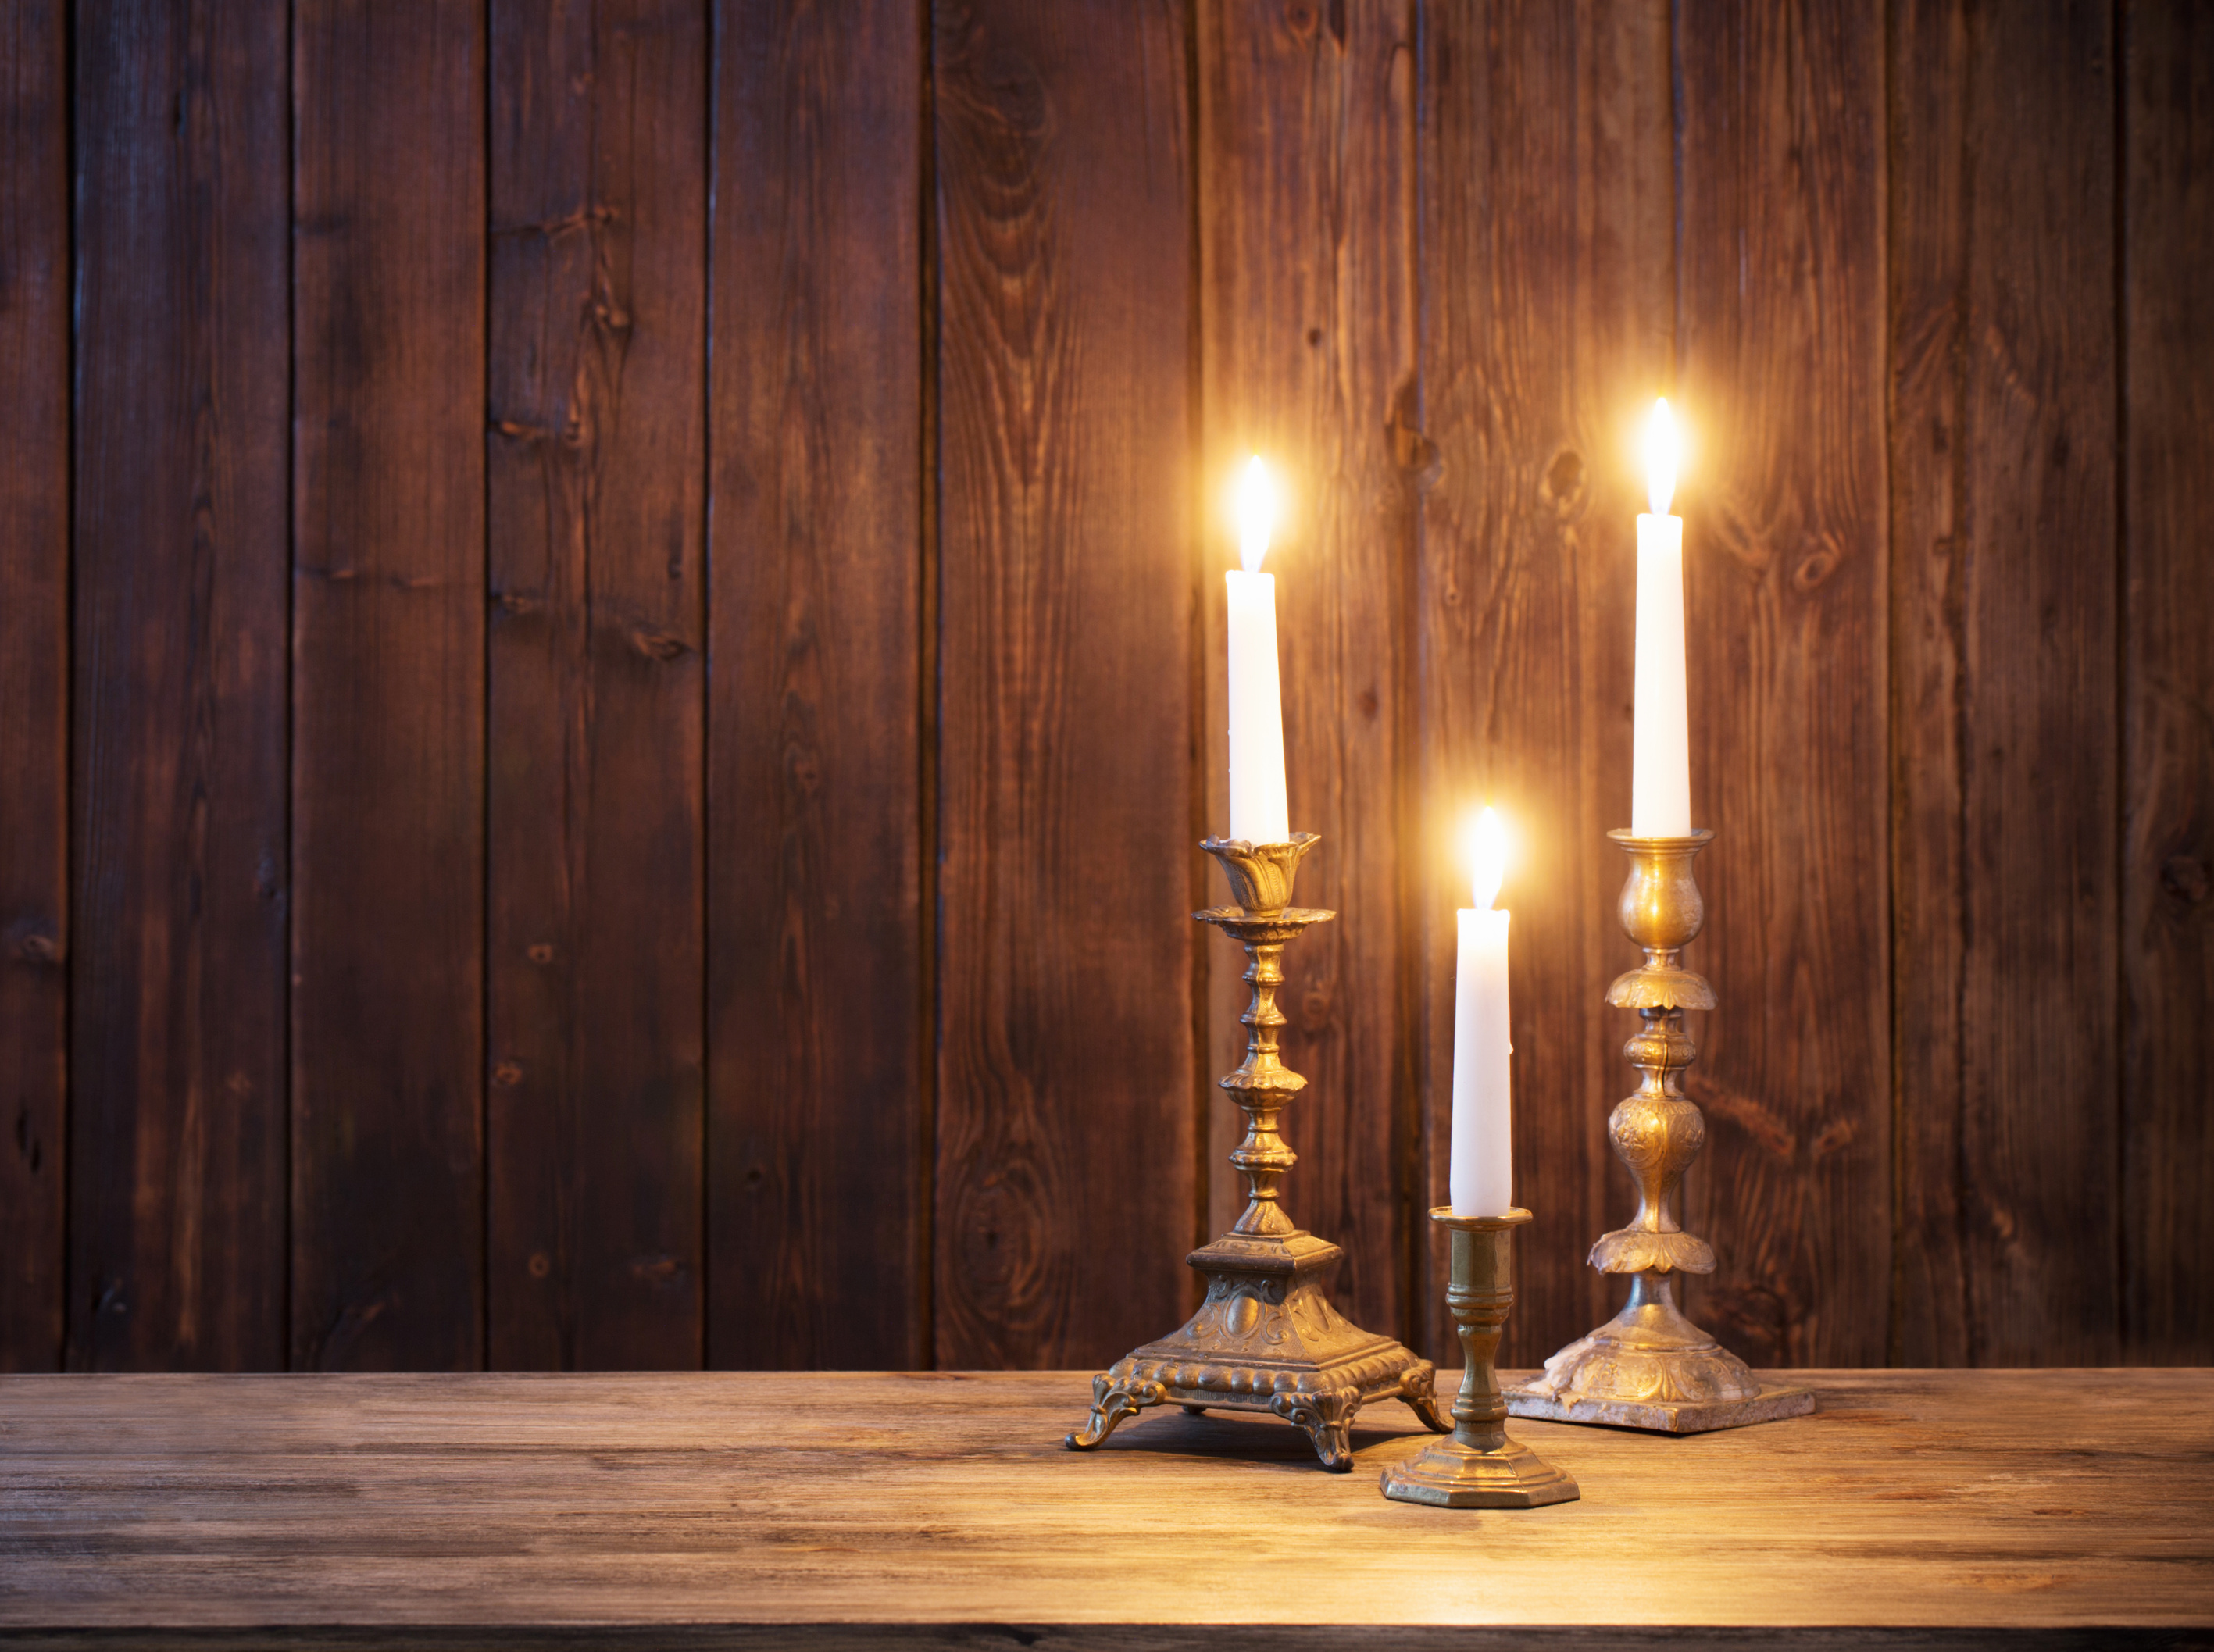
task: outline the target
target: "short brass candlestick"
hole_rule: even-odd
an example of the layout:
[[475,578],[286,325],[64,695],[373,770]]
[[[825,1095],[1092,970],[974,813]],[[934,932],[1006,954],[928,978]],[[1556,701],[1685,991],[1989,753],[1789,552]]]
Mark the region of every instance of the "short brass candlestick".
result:
[[1245,1061],[1220,1083],[1248,1116],[1247,1134],[1229,1159],[1249,1183],[1249,1207],[1229,1232],[1186,1258],[1208,1281],[1204,1303],[1181,1331],[1133,1351],[1094,1380],[1094,1403],[1085,1427],[1065,1440],[1072,1450],[1096,1447],[1122,1420],[1147,1407],[1174,1402],[1193,1414],[1214,1408],[1271,1412],[1305,1429],[1326,1469],[1350,1470],[1350,1424],[1362,1404],[1378,1398],[1401,1398],[1436,1432],[1446,1429],[1434,1401],[1434,1367],[1389,1337],[1360,1330],[1334,1309],[1323,1286],[1343,1253],[1338,1247],[1295,1227],[1279,1202],[1281,1180],[1296,1161],[1277,1128],[1282,1108],[1306,1086],[1304,1079],[1281,1064],[1277,1032],[1287,1019],[1275,1006],[1283,947],[1306,928],[1336,915],[1289,905],[1299,863],[1319,837],[1300,833],[1287,842],[1262,844],[1209,839],[1202,845],[1223,867],[1239,904],[1194,913],[1244,944],[1254,997],[1241,1019],[1250,1031]]
[[1707,829],[1680,837],[1640,837],[1619,829],[1608,833],[1633,861],[1618,909],[1624,930],[1643,949],[1645,963],[1612,982],[1606,1002],[1638,1010],[1644,1025],[1624,1045],[1625,1056],[1644,1076],[1637,1092],[1618,1105],[1609,1119],[1609,1137],[1637,1184],[1640,1206],[1630,1227],[1601,1236],[1590,1251],[1590,1264],[1603,1272],[1632,1275],[1630,1301],[1618,1316],[1548,1359],[1542,1374],[1507,1392],[1514,1416],[1692,1434],[1810,1413],[1815,1399],[1806,1389],[1763,1386],[1742,1361],[1682,1314],[1674,1300],[1674,1273],[1711,1273],[1716,1263],[1710,1245],[1681,1229],[1672,1206],[1676,1188],[1704,1142],[1703,1117],[1681,1089],[1680,1076],[1697,1054],[1682,1024],[1685,1009],[1712,1010],[1717,1000],[1709,982],[1682,967],[1681,951],[1702,929],[1705,911],[1691,863],[1715,835]]
[[1513,1229],[1531,1220],[1531,1212],[1515,1208],[1501,1217],[1462,1217],[1440,1206],[1430,1211],[1432,1221],[1450,1230],[1451,1258],[1447,1301],[1464,1352],[1463,1381],[1451,1410],[1456,1425],[1450,1439],[1431,1442],[1414,1459],[1386,1467],[1381,1477],[1382,1495],[1390,1499],[1451,1508],[1530,1508],[1575,1500],[1580,1495],[1575,1481],[1506,1434],[1508,1408],[1495,1370],[1497,1348],[1514,1300],[1512,1251]]

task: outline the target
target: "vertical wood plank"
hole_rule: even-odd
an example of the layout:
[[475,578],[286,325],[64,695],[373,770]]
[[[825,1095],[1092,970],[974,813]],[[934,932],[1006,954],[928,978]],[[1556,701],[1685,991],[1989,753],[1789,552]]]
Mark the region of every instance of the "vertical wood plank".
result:
[[2122,1155],[2123,1354],[2148,1363],[2205,1363],[2214,1355],[2214,1281],[2205,1194],[2214,1184],[2214,601],[2206,576],[2214,565],[2214,315],[2206,302],[2206,225],[2214,223],[2214,11],[2181,0],[2137,0],[2122,10],[2125,203],[2122,305],[2125,750],[2121,958],[2124,998]]
[[709,1363],[726,1367],[875,1367],[927,1364],[920,854],[921,375],[920,242],[924,55],[921,14],[904,0],[825,9],[786,0],[729,0],[717,21],[713,289],[711,747]]
[[1698,868],[1710,918],[1690,961],[1716,984],[1721,1007],[1692,1031],[1703,1049],[1688,1086],[1707,1116],[1708,1145],[1690,1183],[1690,1227],[1714,1242],[1722,1270],[1691,1297],[1696,1316],[1752,1364],[1853,1364],[1884,1357],[1891,1277],[1888,942],[1885,403],[1884,38],[1874,9],[1846,0],[1694,0],[1673,15],[1680,234],[1678,381],[1691,444],[1679,511],[1685,519],[1695,821],[1719,833]]
[[685,0],[493,0],[490,18],[492,125],[487,479],[491,582],[487,983],[488,1353],[500,1368],[696,1368],[702,1358],[704,605],[707,15]]
[[20,0],[0,13],[0,1371],[54,1370],[62,1358],[66,1032],[70,434],[70,181],[64,8],[58,0]]
[[1888,1355],[1911,1366],[1968,1363],[1969,1291],[1962,1229],[1962,994],[1966,963],[1965,847],[1959,785],[1965,772],[1964,578],[1970,562],[1965,537],[1966,266],[1967,16],[1960,0],[1895,0],[1891,21],[1892,134],[1888,160],[1890,321],[1891,665],[1893,1010],[1897,1250]]
[[[1584,1263],[1590,1242],[1628,1217],[1628,1184],[1607,1147],[1604,1120],[1636,1078],[1618,1055],[1626,1030],[1602,1002],[1605,982],[1636,958],[1613,915],[1624,866],[1604,833],[1628,821],[1636,513],[1645,506],[1630,453],[1636,419],[1667,382],[1673,278],[1667,3],[1612,8],[1569,0],[1533,0],[1484,15],[1442,5],[1428,13],[1423,89],[1423,429],[1435,446],[1436,483],[1425,498],[1420,594],[1422,810],[1410,821],[1421,909],[1428,1205],[1446,1201],[1450,1115],[1455,910],[1471,899],[1456,839],[1463,811],[1489,799],[1512,824],[1518,854],[1500,902],[1514,914],[1511,958],[1517,1197],[1538,1223],[1517,1251],[1520,1292],[1502,1358],[1532,1365],[1611,1313],[1605,1281]],[[1426,1239],[1428,1347],[1449,1358],[1443,1247]]]
[[76,28],[80,340],[76,379],[75,866],[70,1364],[80,1368],[282,1369],[285,1346],[285,1019],[289,340],[282,326],[290,275],[286,9],[273,0],[243,8],[86,0]]
[[295,541],[292,1015],[293,1226],[292,1362],[297,1368],[473,1368],[484,1357],[482,1139],[485,795],[484,15],[474,0],[394,9],[358,0],[301,0],[295,11]]
[[1174,1326],[1193,1299],[1183,1255],[1195,1236],[1197,1151],[1193,1015],[1196,709],[1191,499],[1190,162],[1184,16],[1175,4],[949,3],[938,9],[934,67],[941,267],[942,826],[935,1344],[943,1366],[1068,1366],[1101,1363]]
[[[1288,952],[1287,1060],[1309,1080],[1286,1124],[1301,1163],[1286,1191],[1294,1221],[1344,1248],[1332,1298],[1358,1325],[1398,1335],[1404,1320],[1413,1129],[1397,841],[1415,492],[1399,459],[1414,410],[1413,20],[1410,0],[1360,0],[1335,9],[1230,0],[1202,8],[1197,46],[1202,434],[1201,480],[1209,719],[1204,757],[1209,824],[1227,830],[1222,570],[1235,565],[1235,532],[1218,501],[1249,453],[1268,456],[1287,498],[1269,565],[1278,578],[1288,784],[1294,828],[1323,835],[1301,874],[1300,901],[1342,913]],[[1243,951],[1219,933],[1209,939],[1208,1068],[1219,1075],[1243,1059]],[[1225,1162],[1245,1119],[1225,1096],[1209,1096],[1209,1232],[1226,1230],[1245,1208],[1245,1181]]]
[[1931,4],[1902,9],[1895,37],[1897,205],[1893,513],[1902,553],[1893,603],[1898,632],[1900,1282],[1895,1356],[1911,1363],[2104,1363],[2118,1351],[2118,825],[2113,71],[2110,8],[2101,3],[2034,8]]

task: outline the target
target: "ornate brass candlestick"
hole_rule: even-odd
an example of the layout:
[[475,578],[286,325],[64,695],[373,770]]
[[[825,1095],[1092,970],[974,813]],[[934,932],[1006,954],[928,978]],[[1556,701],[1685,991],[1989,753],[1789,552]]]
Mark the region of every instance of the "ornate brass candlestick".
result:
[[1618,977],[1607,992],[1609,1005],[1638,1009],[1644,1025],[1624,1046],[1625,1055],[1644,1075],[1638,1092],[1618,1104],[1608,1121],[1612,1144],[1636,1181],[1641,1202],[1630,1226],[1600,1237],[1588,1257],[1596,1270],[1633,1276],[1630,1301],[1618,1316],[1548,1359],[1542,1374],[1507,1392],[1512,1415],[1684,1433],[1707,1431],[1801,1415],[1814,1410],[1813,1395],[1803,1389],[1764,1386],[1744,1363],[1682,1314],[1674,1300],[1673,1273],[1709,1273],[1716,1266],[1711,1246],[1681,1229],[1672,1208],[1674,1191],[1704,1141],[1700,1110],[1682,1092],[1679,1076],[1697,1053],[1683,1028],[1684,1009],[1711,1010],[1716,1002],[1711,985],[1682,966],[1681,950],[1702,928],[1705,910],[1691,863],[1715,835],[1705,829],[1684,837],[1638,837],[1619,829],[1608,834],[1633,860],[1618,909],[1625,931],[1644,950],[1644,964]]
[[1336,915],[1288,905],[1300,861],[1319,837],[1300,833],[1287,842],[1263,844],[1209,839],[1202,846],[1223,866],[1238,903],[1194,914],[1241,941],[1251,962],[1244,977],[1255,989],[1241,1020],[1250,1029],[1245,1059],[1220,1085],[1248,1115],[1247,1134],[1229,1159],[1249,1182],[1249,1206],[1231,1231],[1186,1258],[1208,1281],[1203,1305],[1182,1330],[1138,1349],[1094,1379],[1094,1401],[1086,1427],[1065,1439],[1071,1449],[1091,1449],[1141,1409],[1173,1402],[1194,1415],[1211,1408],[1272,1412],[1305,1429],[1326,1469],[1350,1470],[1349,1430],[1362,1404],[1385,1397],[1404,1400],[1434,1431],[1446,1429],[1434,1400],[1434,1367],[1389,1337],[1360,1330],[1337,1312],[1324,1294],[1324,1282],[1343,1253],[1338,1247],[1296,1227],[1279,1203],[1279,1184],[1296,1160],[1278,1130],[1279,1114],[1306,1083],[1279,1061],[1277,1031],[1287,1019],[1275,1005],[1283,946],[1306,928]]
[[1512,1241],[1514,1227],[1531,1221],[1531,1212],[1517,1208],[1498,1218],[1456,1216],[1449,1206],[1433,1208],[1430,1219],[1451,1231],[1447,1301],[1464,1352],[1464,1378],[1451,1412],[1457,1423],[1450,1440],[1429,1442],[1416,1457],[1383,1471],[1382,1494],[1391,1499],[1449,1508],[1530,1508],[1574,1500],[1580,1495],[1575,1481],[1510,1437],[1504,1427],[1508,1410],[1496,1376],[1495,1355],[1513,1302]]

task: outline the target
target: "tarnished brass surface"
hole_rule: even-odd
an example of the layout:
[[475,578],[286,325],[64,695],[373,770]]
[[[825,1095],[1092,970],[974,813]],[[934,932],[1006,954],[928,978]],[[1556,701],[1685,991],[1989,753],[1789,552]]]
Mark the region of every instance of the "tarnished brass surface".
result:
[[1249,1030],[1245,1059],[1220,1083],[1248,1117],[1247,1134],[1229,1159],[1249,1182],[1249,1205],[1229,1232],[1188,1257],[1187,1263],[1208,1279],[1205,1300],[1181,1330],[1136,1349],[1094,1380],[1094,1403],[1085,1427],[1065,1440],[1072,1450],[1095,1447],[1123,1420],[1148,1407],[1176,1403],[1190,1411],[1226,1408],[1273,1412],[1306,1430],[1325,1468],[1350,1470],[1350,1424],[1362,1404],[1380,1398],[1403,1399],[1434,1431],[1446,1429],[1434,1399],[1434,1367],[1390,1337],[1361,1330],[1336,1311],[1324,1288],[1342,1253],[1338,1247],[1296,1227],[1281,1205],[1281,1183],[1297,1159],[1278,1129],[1281,1110],[1306,1084],[1279,1059],[1278,1031],[1287,1019],[1275,1004],[1285,944],[1336,914],[1289,905],[1299,862],[1319,838],[1302,833],[1283,845],[1208,840],[1202,846],[1222,864],[1240,902],[1194,914],[1240,940],[1248,956],[1252,1001],[1240,1019]]
[[1450,1268],[1447,1301],[1464,1352],[1463,1382],[1451,1410],[1456,1424],[1450,1439],[1430,1442],[1416,1457],[1385,1469],[1379,1480],[1383,1495],[1389,1499],[1451,1508],[1530,1508],[1575,1500],[1580,1495],[1575,1481],[1508,1435],[1504,1426],[1508,1411],[1495,1369],[1498,1344],[1513,1304],[1512,1239],[1514,1227],[1531,1221],[1530,1212],[1518,1208],[1500,1218],[1458,1217],[1446,1206],[1431,1210],[1431,1220],[1450,1230]]
[[1609,1119],[1609,1139],[1637,1185],[1640,1205],[1629,1226],[1600,1237],[1589,1255],[1594,1269],[1633,1276],[1629,1302],[1616,1318],[1550,1357],[1540,1376],[1507,1392],[1514,1415],[1689,1433],[1801,1415],[1814,1409],[1813,1395],[1801,1389],[1764,1388],[1745,1364],[1682,1314],[1674,1300],[1674,1274],[1713,1272],[1716,1258],[1708,1243],[1682,1230],[1673,1210],[1674,1192],[1705,1141],[1703,1116],[1681,1089],[1681,1075],[1697,1054],[1683,1025],[1683,1011],[1716,1006],[1712,986],[1682,964],[1681,951],[1703,926],[1704,909],[1691,863],[1714,835],[1705,829],[1684,837],[1641,838],[1619,829],[1608,834],[1632,859],[1618,911],[1624,929],[1644,951],[1644,964],[1618,977],[1606,994],[1610,1005],[1637,1009],[1643,1025],[1624,1044],[1624,1055],[1643,1075],[1638,1091],[1618,1104]]

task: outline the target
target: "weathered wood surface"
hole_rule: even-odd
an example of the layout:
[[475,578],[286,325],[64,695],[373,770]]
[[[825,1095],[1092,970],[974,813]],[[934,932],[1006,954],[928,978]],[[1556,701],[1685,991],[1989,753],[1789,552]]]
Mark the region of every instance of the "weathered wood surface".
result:
[[[1420,578],[1420,798],[1409,819],[1412,884],[1421,902],[1422,1056],[1425,1086],[1426,1205],[1446,1202],[1457,910],[1471,899],[1459,832],[1463,812],[1490,800],[1513,824],[1518,856],[1499,900],[1513,915],[1511,958],[1517,1196],[1538,1222],[1515,1257],[1523,1304],[1508,1326],[1505,1357],[1533,1364],[1612,1313],[1606,1281],[1583,1263],[1589,1240],[1627,1220],[1635,1197],[1604,1136],[1606,1115],[1636,1081],[1619,1051],[1635,1020],[1604,1006],[1604,983],[1637,958],[1615,915],[1625,862],[1604,834],[1628,823],[1636,515],[1646,506],[1631,454],[1636,423],[1668,382],[1673,272],[1666,4],[1599,9],[1535,3],[1489,21],[1471,9],[1440,11],[1425,37],[1423,162],[1424,416],[1406,456],[1425,480]],[[1427,1349],[1449,1365],[1459,1361],[1445,1305],[1442,1235],[1424,1233]]]
[[1725,1264],[1697,1311],[1757,1360],[2207,1359],[2214,649],[2207,646],[2207,26],[2184,4],[1532,0],[799,4],[798,0],[444,0],[434,6],[21,0],[0,27],[0,1366],[1073,1363],[1166,1330],[1191,1299],[1183,1251],[1228,1219],[1238,954],[1184,916],[1220,887],[1193,841],[1220,823],[1220,489],[1239,449],[1281,456],[1295,506],[1279,547],[1294,802],[1325,835],[1304,892],[1345,915],[1292,953],[1294,1214],[1346,1246],[1345,1306],[1446,1352],[1426,1206],[1442,1182],[1454,816],[1488,792],[1514,814],[1519,1175],[1534,1228],[1511,1346],[1534,1360],[1608,1306],[1582,1252],[1630,1207],[1599,1123],[1631,1080],[1600,992],[1631,955],[1612,920],[1626,796],[1636,415],[1671,389],[1696,439],[1683,485],[1709,929],[1692,955],[1723,990],[1692,1079],[1714,1130],[1688,1201]]
[[1700,0],[1674,10],[1679,230],[1675,372],[1690,433],[1677,511],[1684,518],[1693,820],[1719,834],[1697,868],[1709,916],[1689,962],[1717,987],[1721,1009],[1688,1020],[1702,1052],[1685,1084],[1708,1118],[1708,1144],[1687,1184],[1686,1225],[1716,1245],[1721,1267],[1687,1297],[1694,1315],[1755,1365],[1875,1362],[1884,1358],[1892,1280],[1887,1204],[1892,1171],[1886,823],[1887,748],[1883,37],[1866,9],[1845,0]]
[[54,1369],[61,1361],[64,1329],[68,914],[70,532],[70,174],[65,7],[61,0],[27,0],[0,13],[0,1370]]
[[[1893,47],[1900,171],[1893,194],[1893,423],[1895,789],[1901,1280],[1893,1356],[1917,1363],[2078,1363],[2113,1359],[2119,1350],[2119,849],[2113,68],[2110,9],[2096,3],[1996,9],[1934,1],[1902,8]],[[2196,1123],[2169,1114],[2157,1155],[2195,1138]],[[2187,1042],[2208,1007],[2202,995],[2168,1037]]]
[[1331,1644],[1339,1624],[1939,1626],[1986,1632],[2043,1626],[2214,1625],[2214,1374],[2200,1371],[1806,1374],[1824,1409],[1805,1420],[1684,1439],[1526,1423],[1520,1435],[1578,1478],[1581,1500],[1541,1512],[1443,1512],[1385,1502],[1376,1474],[1422,1443],[1396,1414],[1359,1433],[1353,1473],[1320,1472],[1300,1434],[1275,1421],[1156,1414],[1124,1429],[1095,1455],[1067,1453],[1059,1438],[1086,1397],[1085,1374],[554,1377],[9,1378],[0,1395],[0,1629],[471,1625],[488,1639],[578,1624],[1157,1624],[1158,1643],[1183,1643],[1173,1625],[1272,1625],[1272,1644]]
[[922,515],[925,337],[920,268],[924,20],[905,0],[830,8],[750,0],[725,8],[716,36],[713,382],[710,956],[709,1364],[745,1367],[929,1364],[928,1086],[922,828],[933,811],[924,769],[927,531]]
[[358,0],[303,0],[295,12],[293,639],[291,1361],[295,1367],[479,1367],[485,1358],[482,1114],[486,814],[485,181],[482,16],[467,0],[400,12]]
[[656,0],[497,0],[492,9],[487,483],[489,577],[486,1007],[487,1362],[509,1368],[697,1368],[703,1343],[703,878],[707,28],[699,8]]
[[[1208,713],[1203,797],[1211,832],[1228,829],[1223,576],[1238,554],[1226,488],[1251,453],[1265,456],[1285,496],[1283,517],[1265,564],[1275,575],[1292,826],[1322,835],[1297,887],[1301,904],[1346,912],[1347,920],[1312,930],[1286,953],[1286,1060],[1308,1083],[1285,1117],[1300,1163],[1285,1191],[1294,1220],[1345,1247],[1332,1298],[1356,1324],[1399,1336],[1416,1325],[1409,1242],[1417,1159],[1407,999],[1415,977],[1403,927],[1402,852],[1411,658],[1403,647],[1415,541],[1415,493],[1407,425],[1414,417],[1413,7],[1405,0],[1361,0],[1328,9],[1240,0],[1198,9],[1198,203],[1202,429],[1197,464]],[[1208,930],[1206,1067],[1212,1080],[1243,1059],[1243,949]],[[1246,1184],[1226,1159],[1242,1135],[1245,1115],[1208,1083],[1208,1231],[1224,1231],[1245,1208]],[[1228,898],[1211,862],[1204,903]]]
[[282,5],[191,7],[126,0],[79,8],[75,103],[80,121],[107,135],[79,156],[77,263],[82,333],[76,395],[75,944],[72,953],[70,1365],[82,1368],[282,1369],[286,1268],[286,1071],[290,341],[269,320],[287,312],[291,218],[286,22]]
[[935,1362],[943,1366],[1103,1364],[1176,1326],[1196,1301],[1182,1255],[1198,1238],[1202,1115],[1192,1005],[1202,939],[1186,914],[1204,901],[1194,769],[1199,663],[1190,470],[1190,135],[1183,15],[1164,0],[1035,6],[1024,0],[984,0],[939,11],[933,47],[936,127],[941,541],[939,997],[933,1289]]
[[2122,477],[2124,813],[2121,866],[2122,1063],[2120,1249],[2126,1260],[2120,1312],[2125,1357],[2153,1363],[2201,1359],[2214,1318],[2214,1217],[2207,1196],[2214,1178],[2214,308],[2204,300],[2207,252],[2203,226],[2214,221],[2214,8],[2168,0],[2132,5],[2124,14],[2125,216],[2121,424],[2127,435]]

